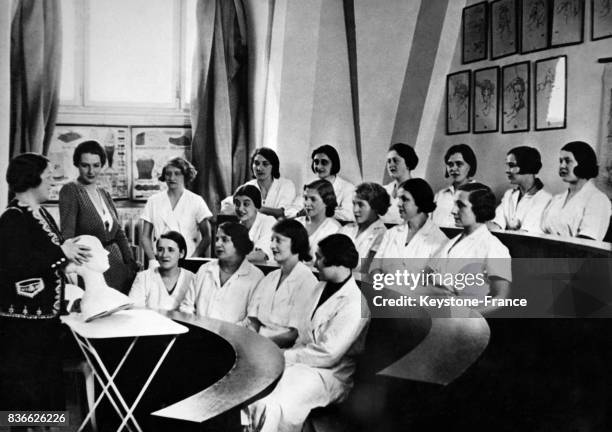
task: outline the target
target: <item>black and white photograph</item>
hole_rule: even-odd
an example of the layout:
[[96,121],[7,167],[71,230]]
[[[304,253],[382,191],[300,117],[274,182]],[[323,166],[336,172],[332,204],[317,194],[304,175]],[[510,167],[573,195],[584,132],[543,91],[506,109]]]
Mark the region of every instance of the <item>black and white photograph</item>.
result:
[[549,0],[522,0],[521,5],[521,41],[520,45],[522,54],[543,50],[548,48],[549,40]]
[[556,47],[582,43],[584,39],[585,1],[586,0],[552,0],[552,19],[551,42],[551,46]]
[[473,73],[473,132],[478,133],[495,132],[499,130],[498,123],[499,117],[498,113],[499,91],[498,81],[499,79],[499,67],[493,67],[476,70]]
[[591,0],[591,40],[598,40],[612,37],[612,0]]
[[518,10],[517,4],[517,0],[496,0],[490,3],[491,27],[491,59],[496,59],[518,53],[519,47],[518,27],[519,19],[517,14]]
[[502,133],[524,132],[529,130],[530,110],[530,62],[521,62],[502,67],[502,89],[501,93],[502,97],[502,114],[501,118],[502,124]]
[[482,2],[463,9],[462,30],[462,42],[463,44],[462,59],[463,64],[487,59],[488,54],[488,13],[487,2]]
[[535,109],[535,130],[541,130],[566,128],[567,94],[567,58],[565,55],[541,60],[535,62],[535,74],[534,81],[535,89],[534,93]]

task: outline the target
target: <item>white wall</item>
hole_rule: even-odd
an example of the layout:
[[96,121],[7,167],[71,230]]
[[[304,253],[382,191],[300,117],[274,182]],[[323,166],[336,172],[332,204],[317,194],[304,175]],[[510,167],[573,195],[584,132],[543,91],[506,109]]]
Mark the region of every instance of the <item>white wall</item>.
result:
[[10,31],[11,1],[1,1],[0,4],[0,175],[2,179],[0,182],[0,208],[4,208],[7,203],[8,193],[8,189],[5,179],[5,175],[8,164],[9,153],[10,101]]

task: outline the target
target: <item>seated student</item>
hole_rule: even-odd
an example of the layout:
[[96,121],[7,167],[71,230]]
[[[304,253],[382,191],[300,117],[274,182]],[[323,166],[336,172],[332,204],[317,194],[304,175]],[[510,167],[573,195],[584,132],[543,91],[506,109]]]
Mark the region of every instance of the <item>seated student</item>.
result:
[[607,196],[596,187],[593,180],[598,176],[598,168],[596,154],[589,144],[581,141],[574,141],[563,146],[560,153],[559,166],[559,175],[564,182],[568,184],[568,190],[554,196],[550,204],[544,212],[542,220],[542,229],[546,233],[569,237],[579,237],[600,240],[604,238],[609,224],[611,212],[610,201]]
[[331,183],[326,180],[317,180],[304,186],[304,210],[307,216],[298,217],[296,220],[302,224],[308,232],[312,255],[314,255],[314,249],[319,241],[331,234],[338,232],[341,226],[334,217],[334,210],[337,205],[335,193]]
[[403,221],[398,212],[399,207],[398,204],[397,193],[399,185],[405,181],[411,178],[411,171],[415,169],[419,160],[413,148],[407,144],[399,143],[395,143],[389,149],[387,155],[387,169],[389,176],[394,180],[383,187],[391,198],[391,206],[382,219],[384,223],[393,224],[401,224]]
[[356,356],[363,351],[370,310],[363,308],[365,301],[352,275],[352,270],[358,263],[358,254],[351,240],[343,234],[333,234],[319,242],[316,258],[316,263],[322,281],[316,287],[318,301],[309,313],[309,318],[298,330],[298,338],[294,346],[284,351],[285,370],[274,390],[269,395],[248,407],[252,425],[261,432],[300,431],[305,420],[312,409],[325,406],[346,398],[353,384],[352,378],[356,365]]
[[[245,185],[251,185],[256,187],[260,190],[262,198],[262,204],[260,209],[260,213],[278,218],[285,216],[285,210],[289,210],[293,203],[296,197],[296,191],[294,183],[290,180],[280,176],[280,161],[275,151],[266,147],[262,147],[254,150],[251,156],[251,171],[254,179],[245,183]],[[221,214],[234,214],[233,201],[233,197],[229,196],[222,201],[221,206]]]
[[311,261],[310,250],[308,235],[304,227],[297,221],[290,219],[278,221],[273,228],[271,246],[274,260],[280,265],[280,269],[273,271],[264,277],[257,286],[253,299],[249,305],[249,311],[246,325],[260,334],[269,338],[282,348],[286,348],[293,345],[298,335],[297,329],[301,321],[310,318],[309,314],[317,300],[315,288],[318,282],[311,269],[305,265],[303,261]]
[[534,147],[520,146],[512,149],[507,153],[505,166],[508,179],[515,187],[506,191],[503,196],[501,203],[496,210],[496,216],[492,223],[492,228],[511,230],[518,230],[536,233],[541,233],[541,219],[544,211],[551,199],[552,195],[544,190],[541,180],[536,177],[542,166],[540,154]]
[[445,177],[451,177],[451,185],[439,191],[435,194],[434,201],[436,204],[436,208],[432,214],[432,219],[435,224],[441,227],[455,227],[455,220],[452,214],[455,200],[455,193],[458,187],[468,183],[473,182],[472,177],[476,174],[477,166],[477,159],[472,149],[467,144],[458,144],[450,147],[447,151],[444,157],[445,167]]
[[253,250],[253,243],[249,238],[247,228],[235,222],[225,222],[218,227],[215,246],[215,251],[218,261],[211,261],[201,266],[191,284],[180,306],[179,311],[183,312],[230,322],[237,323],[245,319],[249,302],[256,286],[263,277],[263,272],[249,262],[245,257]]
[[130,298],[136,306],[154,309],[171,310],[177,310],[187,291],[195,274],[187,270],[179,267],[180,261],[185,258],[187,251],[186,241],[181,234],[175,231],[169,231],[160,235],[156,243],[156,259],[159,265],[138,273],[129,293]]
[[433,198],[433,191],[425,180],[418,178],[413,178],[404,182],[399,186],[397,194],[399,202],[399,213],[405,223],[393,227],[385,233],[370,269],[388,272],[396,270],[400,267],[418,272],[426,265],[426,259],[430,258],[443,245],[448,241],[447,237],[428,216],[436,207]]
[[[486,223],[495,216],[495,197],[488,187],[479,183],[469,183],[458,188],[453,213],[457,226],[463,227],[463,232],[450,240],[443,246],[429,262],[429,271],[442,276],[452,274],[456,285],[444,285],[444,282],[429,287],[435,294],[452,295],[482,299],[487,295],[497,298],[506,298],[509,294],[511,279],[511,263],[509,251],[487,228]],[[485,305],[478,310],[484,314],[497,308]],[[468,285],[463,282],[469,279],[475,282]],[[465,277],[467,273],[475,275],[472,277]]]
[[360,271],[366,271],[370,262],[377,250],[383,237],[387,230],[381,218],[388,211],[390,204],[389,194],[381,185],[374,183],[363,183],[357,186],[353,200],[353,212],[356,222],[348,224],[342,227],[339,232],[348,236],[355,244],[361,260]]
[[238,188],[234,194],[234,207],[240,223],[246,227],[249,231],[249,236],[254,244],[254,250],[247,255],[247,259],[252,262],[264,262],[272,258],[272,253],[270,250],[270,238],[272,234],[272,228],[276,222],[276,218],[258,212],[261,207],[261,195],[259,189],[251,185],[245,185]]

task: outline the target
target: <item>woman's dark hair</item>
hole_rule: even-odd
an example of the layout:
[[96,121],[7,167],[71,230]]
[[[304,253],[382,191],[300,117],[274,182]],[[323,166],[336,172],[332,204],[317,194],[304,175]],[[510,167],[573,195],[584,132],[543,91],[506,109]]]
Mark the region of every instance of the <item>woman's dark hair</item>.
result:
[[512,154],[515,157],[517,165],[519,168],[519,174],[537,174],[540,170],[542,166],[540,153],[537,149],[526,146],[519,146],[514,148],[513,148],[507,152],[508,155]]
[[483,184],[474,182],[476,183],[468,183],[461,186],[456,190],[469,192],[469,201],[472,205],[472,210],[478,223],[484,223],[491,220],[495,217],[496,202],[495,197],[490,188]]
[[351,269],[357,267],[359,260],[359,255],[353,242],[349,237],[343,234],[335,233],[337,234],[332,234],[319,241],[318,246],[319,250],[323,257],[323,261],[326,267],[333,266],[342,266]]
[[574,175],[579,178],[586,179],[594,178],[598,176],[599,170],[596,154],[590,145],[582,141],[574,141],[566,144],[560,149],[563,151],[571,152],[576,160],[577,165],[574,169]]
[[218,226],[218,230],[223,231],[226,235],[230,237],[237,252],[243,257],[249,254],[255,246],[249,237],[248,229],[244,226],[236,222],[224,222]]
[[436,207],[434,200],[434,194],[429,184],[424,179],[418,178],[412,178],[400,183],[399,188],[403,189],[411,194],[419,212],[428,214],[434,211]]
[[317,191],[320,196],[326,207],[325,213],[326,217],[330,217],[334,216],[335,210],[338,205],[335,193],[332,185],[328,180],[319,179],[308,184],[304,186],[304,190],[308,189],[312,189]]
[[358,185],[355,190],[355,197],[367,201],[370,207],[380,216],[385,215],[390,206],[390,197],[386,190],[379,184],[372,182],[365,182]]
[[402,143],[395,143],[389,147],[388,152],[392,151],[396,151],[399,156],[403,158],[407,167],[411,171],[415,169],[418,164],[419,159],[416,153],[412,147],[406,144]]
[[40,154],[32,153],[23,153],[10,160],[6,174],[6,180],[10,189],[14,193],[19,193],[27,191],[29,189],[38,187],[42,182],[41,175],[47,167],[49,163],[48,159]]
[[340,159],[338,153],[335,148],[330,145],[323,145],[315,149],[311,154],[311,160],[313,160],[311,164],[311,170],[315,173],[314,167],[314,158],[316,154],[324,154],[330,159],[331,163],[331,169],[330,171],[331,175],[336,175],[340,170],[341,165],[340,164]]
[[309,237],[307,232],[303,225],[294,219],[285,219],[276,223],[272,228],[273,232],[291,239],[291,253],[298,254],[299,260],[307,262],[312,259],[310,252]]
[[[477,168],[477,160],[475,155],[472,149],[468,145],[464,144],[458,144],[450,147],[445,154],[444,159],[445,164],[448,163],[449,158],[454,154],[457,153],[461,154],[464,160],[469,166],[470,168],[468,173],[468,177],[472,177],[476,174]],[[449,177],[447,169],[445,167],[445,177]]]
[[272,166],[272,177],[277,180],[280,176],[280,162],[278,157],[275,151],[269,148],[265,147],[261,147],[254,150],[251,156],[250,164],[251,168],[251,171],[254,177],[252,166],[253,167],[255,156],[260,155],[266,159]]
[[91,154],[98,155],[100,159],[101,164],[103,167],[106,163],[107,158],[106,153],[100,143],[94,140],[90,140],[79,143],[74,151],[73,156],[73,166],[78,167],[80,163],[82,155],[87,153]]
[[260,209],[262,204],[261,192],[258,188],[252,185],[243,185],[236,190],[233,196],[233,200],[238,196],[244,196],[249,197],[253,201],[254,205],[257,209]]
[[183,253],[186,255],[182,258],[186,257],[187,249],[186,242],[184,238],[179,232],[175,231],[167,231],[159,236],[158,241],[161,239],[167,239],[172,241],[176,243],[179,249],[179,253]]
[[195,179],[197,172],[195,168],[190,162],[185,159],[181,157],[176,157],[169,160],[165,165],[159,178],[159,181],[166,182],[165,176],[166,168],[170,166],[177,168],[180,170],[184,177],[184,181],[186,185]]

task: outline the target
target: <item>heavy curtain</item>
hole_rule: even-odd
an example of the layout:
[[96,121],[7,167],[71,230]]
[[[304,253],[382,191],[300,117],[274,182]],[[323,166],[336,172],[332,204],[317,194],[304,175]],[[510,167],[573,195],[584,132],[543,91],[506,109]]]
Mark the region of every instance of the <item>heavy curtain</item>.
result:
[[250,178],[249,159],[250,150],[247,132],[247,61],[246,26],[242,0],[198,0],[196,11],[197,25],[197,38],[193,66],[193,79],[191,109],[193,140],[192,154],[194,164],[199,171],[195,183],[195,191],[202,195],[214,213],[218,212],[221,199],[232,193],[235,188]]
[[11,57],[10,61],[11,85],[10,153],[11,157],[26,151],[46,154],[55,124],[59,103],[59,96],[61,61],[61,19],[60,0],[14,0],[14,13],[11,25]]

